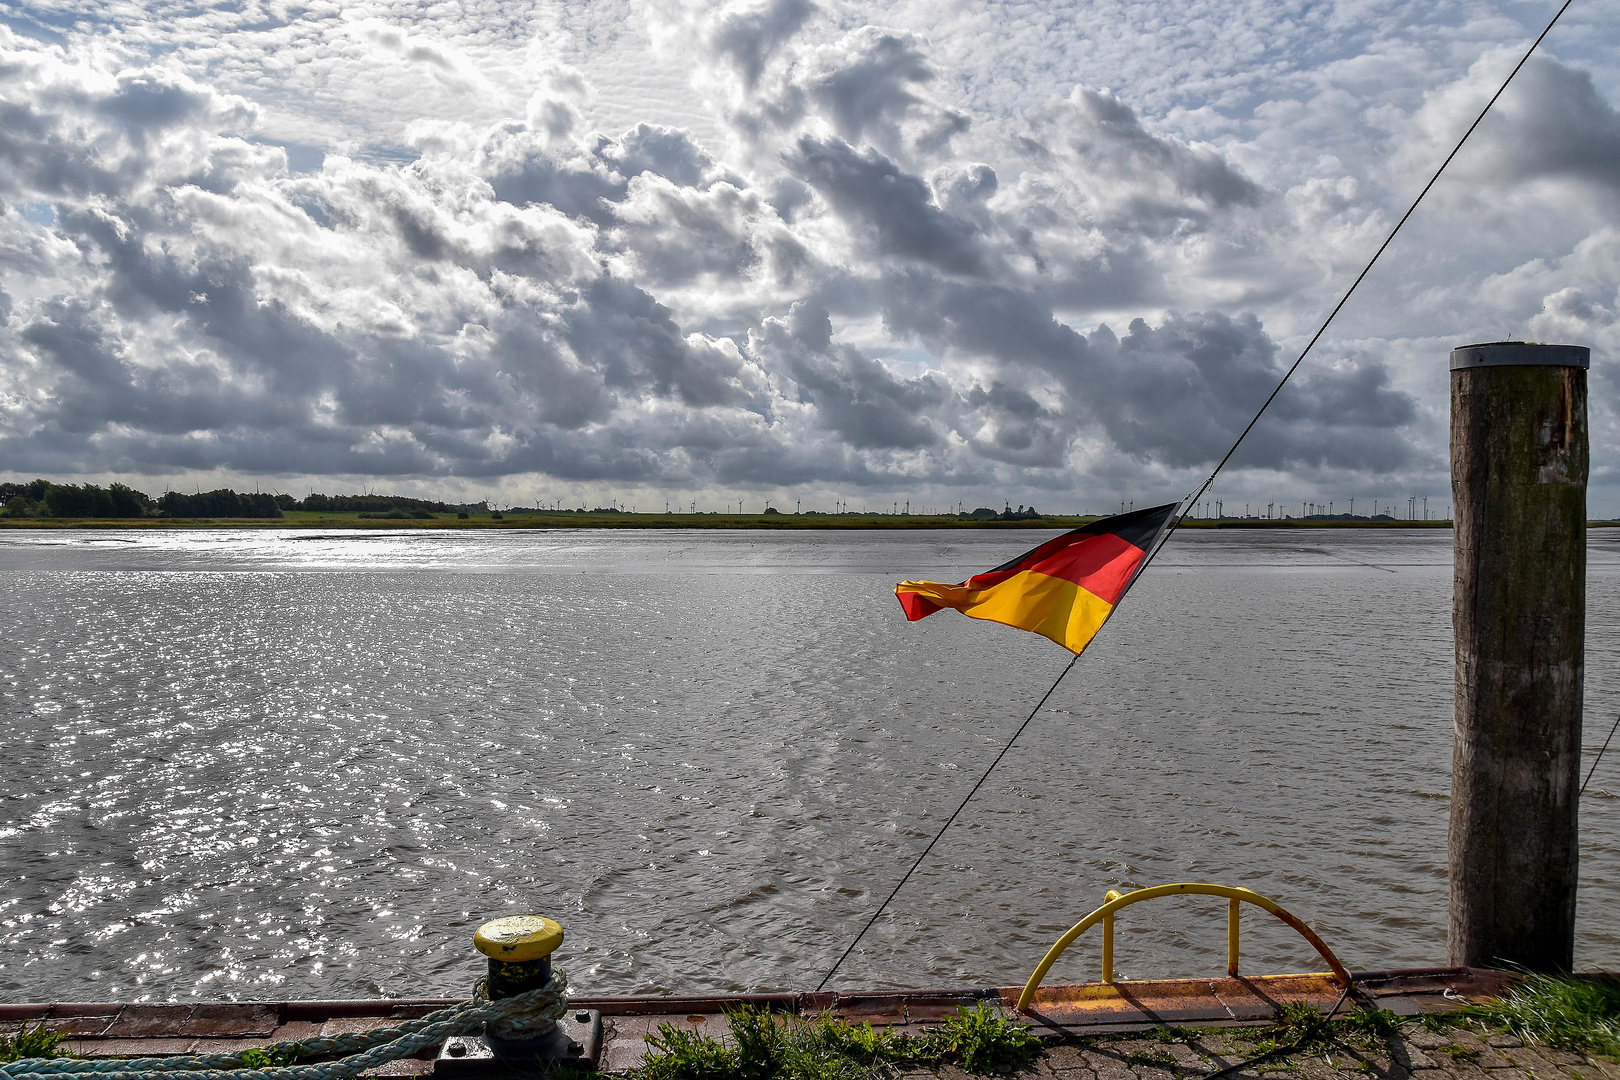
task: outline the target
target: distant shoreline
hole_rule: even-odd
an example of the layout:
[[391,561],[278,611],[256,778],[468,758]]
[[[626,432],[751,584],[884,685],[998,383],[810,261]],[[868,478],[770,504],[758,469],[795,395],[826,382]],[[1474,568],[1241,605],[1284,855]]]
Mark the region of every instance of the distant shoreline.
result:
[[[276,519],[184,518],[97,519],[81,518],[32,518],[0,521],[2,529],[107,529],[128,531],[209,528],[292,530],[331,529],[374,530],[539,529],[712,529],[819,530],[824,531],[942,529],[996,530],[1073,529],[1099,519],[1095,516],[1055,516],[1018,520],[970,519],[943,515],[837,514],[727,514],[547,513],[473,514],[464,519],[448,513],[419,518],[294,511]],[[1280,519],[1184,519],[1181,529],[1450,529],[1451,521],[1407,521]],[[1608,527],[1618,522],[1590,522],[1591,527]]]
[[[54,518],[0,519],[0,530],[39,529],[51,530],[100,529],[131,531],[212,528],[295,531],[345,529],[354,531],[532,529],[619,529],[804,530],[837,531],[941,529],[992,530],[1072,529],[1099,520],[1099,516],[1047,516],[1037,519],[1007,520],[959,518],[953,515],[831,514],[735,514],[539,513],[473,514],[464,519],[448,513],[424,518],[295,511],[277,519],[221,518],[156,518],[120,519]],[[1395,521],[1328,519],[1233,519],[1184,519],[1179,529],[1301,530],[1306,529],[1451,529],[1451,520]],[[1588,521],[1590,528],[1620,527],[1620,520]]]

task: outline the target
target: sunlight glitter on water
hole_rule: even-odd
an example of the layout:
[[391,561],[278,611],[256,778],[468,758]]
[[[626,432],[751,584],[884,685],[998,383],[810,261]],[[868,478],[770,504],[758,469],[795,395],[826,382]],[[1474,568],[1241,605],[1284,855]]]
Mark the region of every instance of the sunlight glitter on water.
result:
[[[959,580],[1039,541],[1039,533],[475,533],[308,537],[282,533],[63,534],[0,532],[7,638],[0,645],[0,722],[14,761],[0,785],[0,985],[10,1000],[464,994],[476,972],[470,929],[503,910],[544,910],[569,927],[563,960],[580,991],[606,993],[812,986],[1067,657],[1041,638],[946,615],[906,625],[889,591],[902,576]],[[847,966],[849,984],[908,986],[1020,982],[1050,941],[1110,889],[1191,878],[1249,885],[1300,912],[1357,968],[1434,963],[1444,958],[1445,826],[1450,747],[1450,533],[1320,533],[1180,533],[1033,728]],[[1584,802],[1579,962],[1620,964],[1617,881],[1620,759],[1606,759]],[[1136,976],[1212,973],[1224,962],[1224,912],[1214,903],[1121,920],[1118,967]],[[1593,533],[1589,605],[1588,740],[1594,752],[1620,682],[1612,670],[1620,596],[1620,544]],[[1244,933],[1252,970],[1293,970],[1312,961],[1293,940],[1258,923]],[[1097,957],[1077,948],[1054,978],[1093,976]]]

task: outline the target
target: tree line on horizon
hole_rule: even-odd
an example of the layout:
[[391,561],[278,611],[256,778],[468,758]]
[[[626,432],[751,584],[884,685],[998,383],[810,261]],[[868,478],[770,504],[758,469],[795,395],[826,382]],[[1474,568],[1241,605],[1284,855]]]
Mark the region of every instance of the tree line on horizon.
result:
[[394,495],[329,495],[313,492],[302,500],[283,494],[237,492],[229,487],[191,494],[169,490],[156,499],[127,485],[59,484],[41,478],[25,483],[0,483],[0,516],[8,518],[87,518],[110,519],[173,518],[226,518],[281,519],[286,511],[387,513],[396,512],[437,513],[487,511],[487,503],[454,504]]
[[[491,513],[487,501],[455,504],[392,494],[332,495],[315,492],[300,500],[285,494],[238,492],[229,488],[189,493],[167,491],[156,499],[125,484],[58,484],[42,478],[27,482],[0,482],[0,518],[15,519],[40,518],[122,519],[158,518],[175,519],[220,518],[233,519],[276,519],[291,511],[347,513],[375,516],[426,518],[438,513]],[[1009,507],[1000,513],[985,506],[952,516],[973,520],[1038,520],[1043,516],[1032,506]],[[518,509],[518,513],[621,513],[618,508],[581,509],[571,510]],[[890,516],[881,511],[862,512],[861,516]],[[778,514],[776,509],[767,507],[765,514]]]

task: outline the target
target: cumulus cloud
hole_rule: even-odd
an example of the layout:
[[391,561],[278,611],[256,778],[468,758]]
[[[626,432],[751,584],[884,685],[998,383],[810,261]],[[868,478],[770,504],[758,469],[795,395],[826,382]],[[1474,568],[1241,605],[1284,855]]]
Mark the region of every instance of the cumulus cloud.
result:
[[874,148],[861,153],[838,137],[821,141],[805,135],[783,160],[790,171],[823,198],[836,215],[850,227],[853,242],[862,254],[929,265],[947,273],[982,275],[989,269],[976,241],[977,229],[972,221],[941,210],[923,178],[905,172]]
[[791,379],[800,401],[813,407],[819,424],[858,450],[878,448],[910,450],[937,445],[941,438],[932,421],[942,406],[953,401],[955,395],[945,378],[932,374],[909,379],[896,376],[877,361],[848,346],[840,347],[833,342],[831,322],[826,309],[798,302],[784,319],[766,318],[751,342],[754,352],[769,359]]
[[[649,118],[604,131],[590,119],[596,93],[578,71],[548,59],[499,117],[419,117],[389,150],[330,144],[307,166],[308,147],[276,139],[277,109],[199,78],[173,59],[114,56],[91,39],[51,43],[0,33],[0,456],[20,472],[391,477],[442,482],[518,475],[695,492],[725,486],[934,491],[999,488],[1179,494],[1221,455],[1291,361],[1266,316],[1326,285],[1335,261],[1304,241],[1323,228],[1348,249],[1378,231],[1379,210],[1336,161],[1291,186],[1269,185],[1236,153],[1162,129],[1115,91],[1074,84],[1015,115],[975,116],[917,30],[839,19],[806,0],[753,0],[657,11],[651,32],[710,98],[723,140]],[[1267,474],[1391,476],[1433,466],[1418,389],[1377,347],[1331,348],[1287,390],[1234,465]],[[1471,166],[1520,187],[1555,178],[1611,189],[1620,121],[1586,75],[1549,61],[1527,70],[1527,93],[1502,119],[1539,139],[1534,159],[1482,157]],[[416,67],[443,93],[485,93],[486,78],[471,47],[368,16],[344,23],[342,39]],[[1614,324],[1614,283],[1595,272],[1572,285],[1551,272],[1501,275],[1545,325],[1582,331]],[[1413,107],[1419,122],[1471,94],[1468,77]]]
[[[1515,80],[1513,91],[1502,99],[1485,122],[1488,136],[1469,148],[1460,163],[1459,174],[1475,182],[1577,181],[1601,188],[1612,197],[1620,194],[1620,114],[1598,91],[1589,72],[1572,69],[1541,56],[1532,57]],[[1502,76],[1495,56],[1476,65],[1468,78],[1432,97],[1418,118],[1431,139],[1420,147],[1432,154],[1450,136],[1462,116],[1477,112]]]

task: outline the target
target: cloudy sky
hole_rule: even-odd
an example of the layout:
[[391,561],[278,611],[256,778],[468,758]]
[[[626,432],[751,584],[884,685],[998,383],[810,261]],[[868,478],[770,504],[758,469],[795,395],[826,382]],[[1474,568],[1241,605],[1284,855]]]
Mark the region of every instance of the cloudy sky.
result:
[[[223,483],[293,492],[383,490],[518,502],[750,505],[1018,505],[1068,512],[1181,496],[1206,473],[1553,9],[1545,3],[1255,0],[1041,3],[635,2],[454,4],[0,1],[0,477],[121,479],[151,491]],[[1620,0],[1577,0],[1217,485],[1227,509],[1303,500],[1447,504],[1447,352],[1455,344],[1512,337],[1592,345],[1593,512],[1620,515]]]

